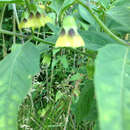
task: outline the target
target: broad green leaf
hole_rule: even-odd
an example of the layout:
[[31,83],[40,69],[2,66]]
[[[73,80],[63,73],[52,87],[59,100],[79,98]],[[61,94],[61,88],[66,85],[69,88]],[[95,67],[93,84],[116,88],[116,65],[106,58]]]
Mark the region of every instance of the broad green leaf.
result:
[[35,47],[33,44],[28,43],[23,45],[18,45],[14,47],[13,46],[13,51],[3,60],[0,63],[0,107],[0,130],[17,130],[17,116],[18,108],[21,103],[28,92],[32,84],[32,76],[39,72],[39,64],[40,56],[39,52]]
[[130,29],[130,4],[126,4],[128,5],[115,6],[117,7],[112,8],[106,12],[107,14],[117,22],[122,25]]
[[97,119],[97,109],[96,100],[92,100],[90,106],[89,110],[85,118],[83,119],[86,121],[96,121]]
[[116,0],[114,3],[115,6],[127,6],[125,5],[130,6],[130,1],[128,0]]
[[80,32],[80,34],[84,40],[85,42],[85,47],[90,50],[97,50],[102,47],[106,45],[111,43],[115,43],[115,41],[109,37],[109,36],[104,33],[100,32],[93,32],[84,31]]
[[112,19],[111,17],[107,15],[105,18],[105,23],[108,28],[113,32],[117,34],[117,33],[120,34],[125,34],[129,32],[130,32],[130,28],[128,28],[125,26],[124,26],[116,21],[117,20]]
[[64,0],[63,7],[62,5],[62,10],[60,11],[63,11],[75,2],[75,0]]
[[68,7],[67,6],[72,4],[75,0],[64,0],[64,3],[62,8]]
[[[116,18],[115,20],[112,16],[111,18],[111,15],[107,14],[109,15],[106,15],[105,19],[105,23],[111,31],[116,33],[121,34],[130,32],[130,28],[126,27],[128,26],[124,26],[124,24],[120,23]],[[130,5],[130,1],[128,0],[117,0],[114,2],[114,6],[117,7],[121,7],[119,6],[123,7],[127,6],[129,9]],[[109,10],[108,11],[109,13]]]
[[48,38],[43,39],[48,42],[54,43],[55,46],[55,43],[58,37],[58,34],[54,34],[50,36],[46,37]]
[[95,81],[95,87],[97,102],[98,104],[99,114],[100,130],[130,130],[130,103],[130,48],[124,46],[118,45],[112,45],[110,44],[100,49],[98,55],[97,55],[95,71],[95,78],[94,83]]
[[95,123],[94,128],[94,130],[101,130],[99,128],[99,124],[98,119]]
[[78,7],[79,11],[79,13],[82,18],[86,21],[92,25],[97,28],[98,26],[98,25],[95,20],[91,15],[83,6],[79,5],[79,9]]
[[40,54],[41,54],[50,50],[49,45],[41,43],[40,42],[37,46],[37,48],[40,52]]
[[60,28],[58,25],[54,25],[50,23],[47,23],[47,25],[56,35],[59,34]]
[[0,0],[0,3],[21,3],[22,2],[23,3],[25,1],[21,0]]
[[72,4],[73,4],[74,0],[53,0],[50,6],[49,7],[53,9],[56,13],[58,15],[59,15],[61,11],[65,11],[63,10],[68,7]]
[[92,80],[94,75],[94,59],[90,57],[88,57],[87,66],[86,65],[87,69],[87,75],[89,80]]
[[[93,102],[94,104],[93,100],[94,102],[94,90],[93,86],[92,81],[88,81],[86,85],[86,86],[83,87],[80,94],[79,101],[76,103],[75,108],[75,113],[77,121],[79,122],[83,120],[88,120],[93,118],[93,110],[92,105],[94,105]],[[95,111],[94,113],[95,118],[94,116],[95,119],[96,116]],[[88,117],[89,115],[89,119]]]
[[64,1],[65,0],[53,0],[50,6],[48,6],[56,12],[56,14],[60,15],[59,14],[59,13],[63,5]]

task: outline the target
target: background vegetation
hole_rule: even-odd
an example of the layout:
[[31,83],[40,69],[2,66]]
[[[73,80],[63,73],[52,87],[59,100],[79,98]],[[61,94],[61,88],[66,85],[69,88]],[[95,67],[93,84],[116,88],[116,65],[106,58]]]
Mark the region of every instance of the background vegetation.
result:
[[[4,130],[73,130],[130,130],[130,63],[130,1],[128,0],[24,0],[0,0],[0,81],[0,129]],[[77,24],[79,34],[81,35],[85,43],[85,47],[79,48],[55,48],[55,43],[59,36],[61,30],[64,17],[71,14],[75,19]],[[25,19],[29,21],[29,15],[33,12],[34,14],[42,12],[52,20],[51,22],[46,22],[45,25],[35,29],[35,24],[30,22],[30,28],[19,28],[19,23]],[[43,4],[43,8],[39,7]]]

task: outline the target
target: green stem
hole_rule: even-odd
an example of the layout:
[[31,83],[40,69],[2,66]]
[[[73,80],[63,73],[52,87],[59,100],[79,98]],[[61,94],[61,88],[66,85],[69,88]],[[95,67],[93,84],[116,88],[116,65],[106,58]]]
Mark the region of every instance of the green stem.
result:
[[26,35],[21,35],[23,34],[16,33],[9,31],[1,29],[0,28],[0,33],[1,33],[14,36],[15,35],[21,37],[26,37]]
[[117,41],[119,41],[117,42],[126,46],[130,46],[130,44],[129,44],[123,40],[118,37],[108,29],[105,25],[93,12],[89,7],[79,0],[77,0],[77,2],[89,11],[89,12],[100,26],[101,27],[103,28],[104,32],[105,32],[113,39]]
[[2,26],[4,14],[6,7],[7,4],[4,4],[1,14],[0,24],[0,28],[2,28]]
[[61,22],[62,21],[62,17],[65,11],[66,10],[76,2],[74,0],[72,3],[66,6],[60,11],[59,16],[59,21]]
[[[25,38],[29,37],[30,38],[33,40],[40,42],[43,42],[41,43],[49,45],[53,46],[56,45],[54,43],[46,41],[33,35],[34,36],[21,35],[23,34],[16,33],[9,31],[1,29],[0,28],[0,33],[1,33],[13,36],[16,35],[14,36]],[[68,48],[68,49],[73,50],[78,53],[80,54],[84,54],[82,55],[93,57],[92,55],[86,54],[86,53],[81,51],[77,49],[72,48]]]
[[[19,20],[16,8],[16,4],[12,4],[13,9],[15,17],[17,24],[18,26],[19,24]],[[18,27],[18,28],[20,32],[20,34],[22,34],[22,30]],[[24,43],[24,41],[22,37],[21,38],[22,43]]]
[[[16,19],[15,15],[15,11],[13,9],[13,32],[16,33],[16,24],[15,17]],[[14,34],[13,39],[13,44],[17,43],[16,42],[16,36]]]
[[54,46],[55,44],[44,40],[35,36],[32,36],[32,39],[36,41],[41,42],[48,45]]
[[[33,36],[32,39],[33,40],[40,42],[42,42],[43,44],[52,45],[50,46],[55,46],[55,44],[51,42],[46,41],[42,39],[35,36]],[[67,49],[73,50],[78,53],[80,54],[84,54],[82,55],[93,57],[92,55],[88,54],[77,49],[73,48],[72,49],[71,47]]]
[[[14,36],[14,35],[18,37],[21,37],[26,38],[28,36],[24,35],[21,34],[17,33],[16,33],[9,31],[1,29],[0,28],[0,33],[1,33]],[[47,44],[52,46],[56,45],[50,42],[48,42],[42,39],[35,36],[31,36],[33,40],[41,42],[45,44]]]

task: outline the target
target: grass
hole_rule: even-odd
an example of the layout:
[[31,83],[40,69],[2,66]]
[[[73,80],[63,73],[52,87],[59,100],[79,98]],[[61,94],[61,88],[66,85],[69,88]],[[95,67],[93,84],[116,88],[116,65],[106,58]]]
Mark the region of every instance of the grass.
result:
[[[73,98],[77,99],[80,95],[75,93],[80,92],[80,83],[76,83],[80,80],[72,79],[73,75],[78,72],[78,73],[82,71],[82,67],[80,67],[81,63],[85,68],[87,58],[83,55],[78,55],[73,51],[63,49],[58,51],[57,52],[56,54],[51,56],[51,61],[49,66],[41,64],[41,73],[34,77],[33,84],[33,88],[32,88],[20,107],[18,116],[19,130],[92,130],[93,124],[93,122],[82,122],[78,124],[74,115],[71,109],[72,104],[77,100],[72,100]],[[63,55],[66,56],[66,60],[69,68],[65,68],[65,65],[64,65],[60,62]],[[53,69],[52,66],[56,60],[60,60],[59,61],[55,66]],[[75,92],[75,87],[79,88]],[[50,50],[47,54],[52,53]],[[44,58],[40,60],[42,61]],[[84,75],[84,77],[86,76],[88,75]],[[54,51],[56,50],[51,50]],[[81,83],[83,82],[82,80]]]

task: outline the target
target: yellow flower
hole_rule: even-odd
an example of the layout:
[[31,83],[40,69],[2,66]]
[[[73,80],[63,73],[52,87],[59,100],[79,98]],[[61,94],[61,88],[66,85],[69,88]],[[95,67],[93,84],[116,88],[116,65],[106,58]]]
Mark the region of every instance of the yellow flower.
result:
[[[55,47],[70,47],[74,48],[84,46],[84,42],[80,35],[79,36],[78,32],[74,32],[76,33],[74,35],[68,34],[70,33],[66,34],[62,34],[62,30],[61,33],[58,39],[57,39]],[[72,28],[69,30],[74,30]]]
[[32,12],[30,15],[28,19],[23,19],[23,21],[19,24],[19,28],[31,28],[29,27],[35,28],[39,28],[43,26],[45,26],[46,23],[51,22],[51,17],[50,19],[47,15],[46,17],[43,13],[42,16],[38,11],[35,16]]
[[70,47],[74,48],[86,46],[85,45],[84,41],[77,31],[77,27],[73,17],[72,16],[68,16],[64,19],[63,23],[63,27],[60,34],[59,38],[57,39],[55,47]]

